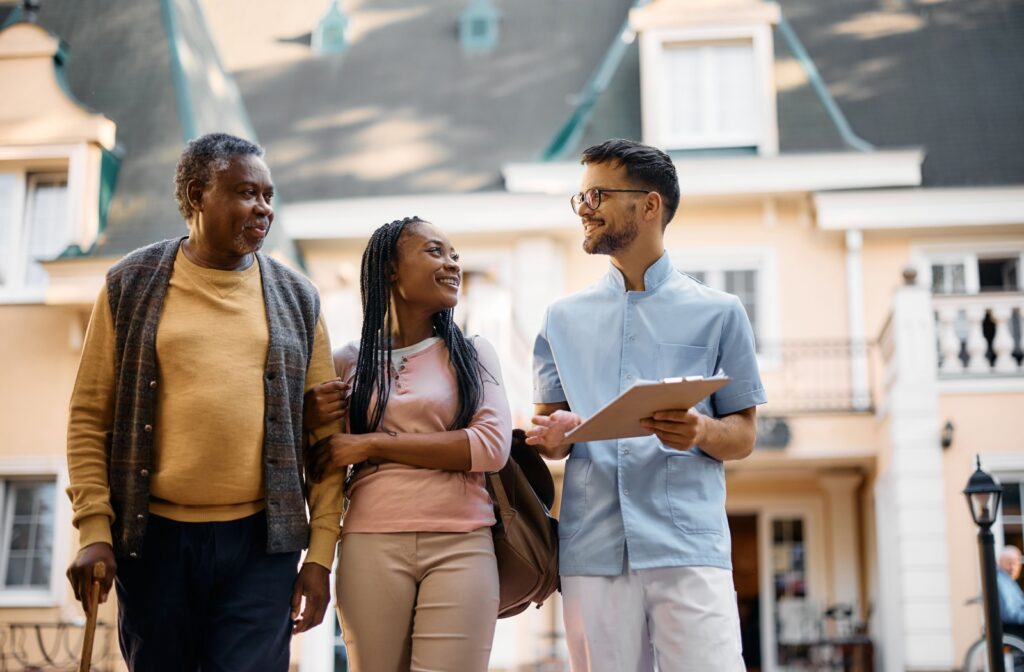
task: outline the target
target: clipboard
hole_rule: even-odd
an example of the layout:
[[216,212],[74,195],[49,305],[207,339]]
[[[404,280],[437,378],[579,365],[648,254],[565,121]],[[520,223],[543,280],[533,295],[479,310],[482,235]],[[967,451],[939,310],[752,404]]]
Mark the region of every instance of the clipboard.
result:
[[566,434],[563,444],[578,442],[647,436],[653,433],[640,425],[640,420],[651,416],[657,411],[689,409],[732,380],[728,376],[718,375],[710,378],[695,376],[680,378],[669,378],[659,381],[639,381],[610,402],[585,421]]

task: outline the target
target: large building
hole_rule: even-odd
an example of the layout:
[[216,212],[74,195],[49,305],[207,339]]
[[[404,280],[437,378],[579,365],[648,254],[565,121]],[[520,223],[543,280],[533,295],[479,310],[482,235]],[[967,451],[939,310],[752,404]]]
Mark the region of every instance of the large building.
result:
[[[10,4],[0,10],[0,90],[18,93],[0,98],[0,416],[0,639],[4,663],[38,655],[25,641],[36,630],[75,641],[80,616],[62,577],[74,547],[63,457],[67,404],[87,315],[107,266],[136,245],[183,232],[170,192],[174,161],[185,139],[215,129],[262,141],[281,196],[274,253],[301,264],[321,289],[334,343],[358,336],[358,260],[368,233],[385,221],[416,213],[448,231],[461,251],[467,278],[459,319],[497,344],[519,426],[531,416],[530,345],[548,302],[597,280],[607,260],[585,256],[567,197],[578,190],[580,150],[607,137],[633,137],[666,149],[679,169],[684,200],[665,240],[677,268],[741,298],[754,326],[769,403],[760,409],[760,443],[753,457],[727,465],[728,501],[746,658],[750,670],[818,669],[837,653],[837,638],[884,670],[954,670],[980,632],[981,610],[967,601],[981,590],[974,529],[962,494],[977,453],[1006,489],[997,542],[1022,545],[1021,491],[1024,479],[1021,313],[1024,308],[1024,97],[1024,5],[1003,0],[606,0],[295,1],[284,12],[271,0],[165,0],[149,3],[45,0],[36,18]],[[543,608],[500,624],[492,661],[495,670],[565,669],[557,598]],[[304,671],[335,670],[335,631],[322,627],[296,640],[294,661]]]

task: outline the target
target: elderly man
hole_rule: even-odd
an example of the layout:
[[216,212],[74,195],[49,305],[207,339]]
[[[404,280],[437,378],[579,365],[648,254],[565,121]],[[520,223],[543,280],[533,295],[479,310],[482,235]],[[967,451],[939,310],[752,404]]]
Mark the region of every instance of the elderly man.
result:
[[[128,254],[111,268],[94,306],[71,402],[68,435],[69,490],[81,547],[67,573],[76,595],[87,609],[93,567],[101,560],[108,566],[100,601],[116,582],[121,650],[132,671],[253,670],[284,672],[288,668],[290,636],[321,623],[328,601],[328,580],[339,530],[341,503],[340,475],[308,488],[311,521],[307,521],[303,457],[305,438],[302,425],[304,392],[335,377],[317,292],[308,280],[259,252],[273,222],[273,185],[260,146],[226,134],[210,134],[191,141],[181,155],[176,173],[176,199],[189,228],[187,237],[162,241]],[[304,564],[298,569],[301,550],[308,546]],[[341,428],[327,425],[324,436]]]
[[1024,594],[1018,582],[1021,572],[1021,552],[1016,546],[1006,545],[999,556],[999,571],[997,571],[997,580],[1001,617],[1003,624],[1004,632],[1020,637],[1024,636]]

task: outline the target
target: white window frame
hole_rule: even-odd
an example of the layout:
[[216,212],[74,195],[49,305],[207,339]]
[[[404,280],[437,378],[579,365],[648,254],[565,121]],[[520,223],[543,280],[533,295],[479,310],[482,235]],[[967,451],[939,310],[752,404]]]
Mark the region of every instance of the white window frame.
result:
[[756,137],[753,144],[760,155],[771,156],[778,154],[778,135],[774,65],[774,52],[772,32],[769,25],[748,25],[653,29],[644,31],[640,37],[641,69],[642,135],[645,143],[668,149],[690,149],[731,148],[742,146],[725,141],[712,139],[705,143],[678,143],[671,138],[670,121],[664,117],[666,88],[662,78],[664,70],[667,50],[681,46],[695,46],[746,41],[751,42],[754,58],[755,98],[758,102]]
[[757,515],[760,609],[762,669],[766,672],[780,672],[777,654],[776,619],[774,605],[774,586],[772,572],[772,523],[777,520],[799,518],[803,520],[806,555],[805,559],[806,585],[806,599],[816,603],[824,610],[830,597],[827,580],[828,572],[828,547],[824,524],[825,518],[825,498],[812,496],[774,499],[752,496],[729,496],[726,506],[727,515]]
[[778,276],[775,250],[768,247],[687,247],[669,252],[675,268],[685,272],[723,273],[727,271],[753,270],[757,272],[757,306],[758,322],[754,327],[755,337],[758,343],[768,346],[764,353],[758,352],[759,367],[763,370],[774,370],[781,365],[779,354],[773,354],[773,346],[778,346],[780,339],[780,318]]
[[932,264],[964,264],[965,294],[979,294],[981,289],[978,268],[978,259],[999,258],[1018,257],[1018,291],[1024,291],[1024,239],[1009,239],[1000,241],[986,240],[969,240],[916,244],[911,246],[911,258],[913,267],[918,271],[919,285],[930,289],[932,285]]
[[[1004,453],[983,453],[979,455],[982,469],[989,473],[999,484],[1005,481],[1024,482],[1024,454],[1017,452],[1008,452]],[[1005,544],[1003,525],[1003,507],[1001,503],[997,513],[997,517],[991,529],[994,537],[996,553],[1000,552]],[[974,455],[968,456],[970,472],[973,472],[976,466]]]
[[15,197],[10,205],[15,225],[10,233],[8,248],[12,256],[11,277],[18,279],[16,284],[0,286],[0,304],[37,304],[45,301],[47,286],[25,286],[24,278],[27,262],[27,248],[26,227],[29,205],[27,197],[32,175],[63,173],[67,174],[67,230],[72,232],[71,242],[86,248],[94,241],[99,232],[99,163],[91,170],[90,165],[97,156],[97,149],[86,143],[79,144],[26,146],[0,146],[0,172],[14,175],[17,183]]
[[[35,590],[8,590],[0,582],[0,608],[14,607],[41,608],[60,606],[65,593],[64,574],[70,558],[71,534],[71,513],[70,500],[62,495],[68,485],[67,471],[60,456],[34,458],[10,458],[0,459],[0,481],[21,480],[53,480],[55,489],[52,554],[49,584],[47,588]],[[6,486],[0,486],[0,492],[6,495]]]

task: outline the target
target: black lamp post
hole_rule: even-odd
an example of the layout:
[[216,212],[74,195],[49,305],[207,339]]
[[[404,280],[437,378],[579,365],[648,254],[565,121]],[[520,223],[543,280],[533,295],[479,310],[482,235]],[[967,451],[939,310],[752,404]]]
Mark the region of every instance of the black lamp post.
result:
[[976,468],[963,492],[967,498],[972,517],[979,530],[978,535],[980,555],[988,650],[989,672],[1005,672],[1004,665],[1002,639],[1003,635],[999,604],[994,545],[994,539],[990,528],[996,519],[1002,495],[1002,487],[995,482],[992,477],[981,469],[979,455]]

